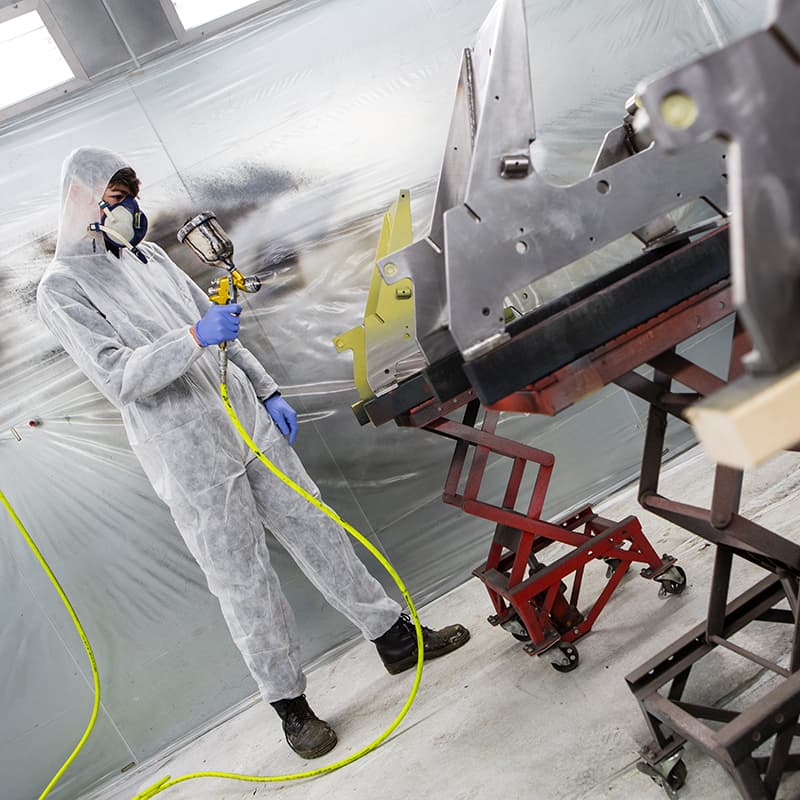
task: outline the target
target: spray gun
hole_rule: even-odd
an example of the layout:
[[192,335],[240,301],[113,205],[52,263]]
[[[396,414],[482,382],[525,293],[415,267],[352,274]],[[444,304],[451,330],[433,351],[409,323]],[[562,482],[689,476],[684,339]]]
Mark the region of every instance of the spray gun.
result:
[[[239,291],[253,293],[261,289],[261,280],[256,276],[244,277],[235,266],[232,259],[234,251],[233,243],[219,223],[214,213],[206,211],[187,221],[177,234],[178,241],[188,245],[202,261],[210,265],[224,268],[230,274],[213,280],[207,292],[211,301],[218,304],[236,303]],[[227,362],[226,342],[219,344],[219,365],[221,382],[226,384]]]

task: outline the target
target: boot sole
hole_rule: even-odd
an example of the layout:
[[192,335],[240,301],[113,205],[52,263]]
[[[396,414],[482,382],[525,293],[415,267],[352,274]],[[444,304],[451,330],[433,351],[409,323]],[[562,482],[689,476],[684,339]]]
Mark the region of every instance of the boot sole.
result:
[[[416,653],[396,662],[388,663],[383,663],[389,674],[395,675],[408,670],[412,667],[416,666],[418,658]],[[458,649],[469,641],[470,637],[469,631],[465,629],[467,634],[463,639],[433,652],[424,654],[424,661],[435,659],[445,655]]]
[[320,757],[328,753],[335,747],[338,742],[338,739],[334,732],[333,739],[320,745],[320,746],[312,750],[303,751],[297,749],[287,740],[290,747],[296,754],[305,759],[311,759]]

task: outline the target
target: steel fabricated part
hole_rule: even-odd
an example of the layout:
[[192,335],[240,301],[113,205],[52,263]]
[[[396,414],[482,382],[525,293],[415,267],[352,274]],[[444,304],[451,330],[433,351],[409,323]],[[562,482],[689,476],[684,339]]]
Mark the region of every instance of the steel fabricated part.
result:
[[[797,417],[800,286],[800,171],[796,93],[800,46],[800,0],[776,2],[773,26],[643,87],[627,105],[623,125],[607,134],[589,177],[571,186],[553,187],[536,174],[529,152],[535,134],[522,0],[500,0],[464,57],[429,236],[377,261],[385,281],[413,281],[416,335],[428,366],[360,406],[361,421],[420,428],[456,441],[443,500],[495,524],[488,560],[473,573],[485,583],[495,609],[488,621],[510,632],[530,655],[541,655],[563,672],[579,664],[573,642],[589,629],[632,562],[644,562],[640,575],[657,583],[664,595],[682,593],[687,577],[668,554],[658,557],[632,516],[618,523],[598,518],[588,507],[555,524],[540,518],[553,456],[494,434],[499,412],[555,414],[611,382],[646,402],[649,408],[638,500],[646,510],[704,539],[716,549],[707,618],[626,677],[653,736],[638,767],[674,798],[687,774],[680,750],[689,742],[720,762],[745,800],[774,799],[785,773],[800,770],[800,545],[739,514],[743,471],[718,459],[710,508],[696,507],[659,493],[668,416],[698,424],[721,410],[730,445],[755,453],[796,442],[797,420],[753,429],[764,414]],[[517,290],[628,233],[645,245],[641,256],[596,280],[510,320],[504,305]],[[764,679],[760,695],[732,690],[718,703],[686,688],[714,668],[693,669],[705,657],[721,651]],[[743,313],[734,323],[727,378],[720,378],[678,351],[678,345],[734,312],[734,297]],[[700,196],[718,214],[711,229],[676,230],[670,211]],[[485,467],[506,457],[513,461],[501,505],[478,496]],[[751,624],[781,626],[783,644],[774,653],[750,650],[740,632]],[[577,604],[584,567],[593,560],[605,569],[606,582],[594,604],[582,610]],[[768,575],[733,599],[728,597],[735,558]],[[527,463],[538,469],[526,513],[514,509]],[[731,393],[760,382],[769,382],[769,400],[757,391],[726,408]],[[550,541],[559,543],[559,557],[545,565],[538,557]],[[729,269],[728,190],[732,212],[730,244],[735,269]],[[741,382],[752,344],[748,382]],[[465,405],[463,423],[449,417]],[[770,440],[777,428],[790,442]]]
[[712,140],[699,143],[676,158],[668,155],[659,145],[649,142],[646,127],[634,125],[638,110],[605,138],[590,176],[570,186],[550,184],[533,168],[529,150],[536,137],[523,0],[499,0],[480,30],[475,46],[464,53],[453,115],[428,237],[377,262],[387,283],[410,277],[414,284],[417,339],[429,365],[458,349],[466,361],[490,351],[507,339],[504,299],[526,285],[632,232],[648,243],[675,230],[664,215],[698,197],[706,200],[714,212],[725,214],[726,182],[723,144]]
[[715,139],[730,143],[727,154],[732,238],[731,266],[734,300],[755,345],[745,362],[752,375],[698,404],[690,413],[691,422],[710,459],[743,469],[755,466],[781,450],[795,447],[800,440],[797,406],[800,395],[800,234],[797,227],[800,220],[800,109],[796,100],[800,91],[800,1],[786,0],[775,3],[771,26],[640,87],[641,100],[657,142],[679,156],[687,149]]
[[[515,321],[508,326],[509,339],[494,350],[464,363],[461,368],[481,401],[488,405],[501,401],[512,393],[591,352],[596,348],[634,328],[662,315],[712,286],[728,279],[728,238],[726,228],[721,228],[693,243],[651,251]],[[732,308],[720,309],[729,315]],[[587,392],[598,386],[586,386]]]
[[800,298],[800,103],[800,1],[782,0],[775,4],[772,25],[664,76],[643,83],[638,90],[657,144],[681,157],[705,142],[717,140],[730,143],[726,155],[733,246],[731,264],[735,301],[755,346],[747,364],[752,372],[775,374],[800,363],[800,327],[797,323]]
[[[404,279],[390,286],[383,279],[377,267],[373,266],[372,275],[363,323],[335,337],[333,343],[339,353],[349,349],[353,352],[355,386],[362,401],[373,397],[413,371],[417,371],[424,363],[414,337],[413,285],[409,279]],[[403,189],[384,217],[376,253],[376,260],[409,244],[412,239],[410,192]]]

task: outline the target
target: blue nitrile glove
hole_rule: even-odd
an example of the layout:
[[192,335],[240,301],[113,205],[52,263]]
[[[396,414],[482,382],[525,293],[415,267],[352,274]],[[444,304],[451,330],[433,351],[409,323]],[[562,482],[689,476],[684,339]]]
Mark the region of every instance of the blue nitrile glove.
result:
[[297,433],[297,415],[295,411],[284,399],[277,391],[263,402],[265,407],[273,421],[284,436],[288,436],[288,443],[293,446]]
[[205,347],[236,339],[239,335],[241,304],[231,304],[219,305],[212,303],[201,320],[195,324],[195,333],[200,344]]

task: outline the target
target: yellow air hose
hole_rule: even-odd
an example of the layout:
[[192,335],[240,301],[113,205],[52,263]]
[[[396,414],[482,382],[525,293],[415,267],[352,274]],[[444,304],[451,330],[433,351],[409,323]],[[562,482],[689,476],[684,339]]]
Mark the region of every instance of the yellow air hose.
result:
[[38,800],[44,800],[75,758],[86,742],[93,728],[98,714],[100,702],[100,686],[99,675],[94,655],[90,643],[80,622],[69,600],[42,554],[7,500],[0,490],[0,500],[23,536],[53,584],[69,614],[79,634],[87,654],[93,674],[94,702],[89,722],[77,745],[40,795]]
[[[335,771],[359,759],[375,749],[390,736],[408,712],[416,696],[421,679],[424,656],[424,647],[421,627],[415,606],[402,580],[390,563],[368,540],[334,511],[297,484],[275,467],[258,448],[240,422],[231,405],[226,385],[223,381],[220,385],[221,398],[236,429],[259,460],[277,477],[296,492],[342,527],[374,556],[396,583],[408,607],[416,631],[418,656],[414,682],[404,706],[388,727],[373,741],[350,756],[323,767],[291,774],[272,776],[260,776],[214,771],[195,772],[174,778],[168,775],[135,796],[132,800],[147,800],[173,786],[196,778],[211,777],[257,783],[290,781],[318,776]],[[100,684],[96,662],[88,639],[69,601],[49,566],[1,491],[0,499],[54,585],[70,615],[85,647],[92,670],[95,696],[91,718],[78,744],[37,800],[44,800],[84,745],[95,723],[100,703]]]

